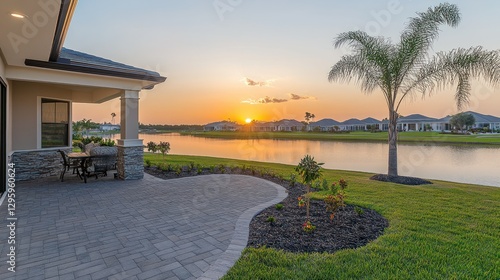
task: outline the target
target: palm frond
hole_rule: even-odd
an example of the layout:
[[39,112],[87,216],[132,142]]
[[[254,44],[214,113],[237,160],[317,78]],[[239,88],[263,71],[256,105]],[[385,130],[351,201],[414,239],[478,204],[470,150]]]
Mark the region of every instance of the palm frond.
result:
[[362,31],[352,31],[339,34],[334,42],[334,46],[338,48],[346,44],[350,46],[353,50],[353,55],[349,56],[344,56],[337,64],[333,66],[329,74],[329,81],[339,80],[348,81],[355,77],[361,84],[362,90],[368,93],[373,91],[378,86],[386,93],[391,94],[391,76],[390,72],[391,58],[391,54],[395,48],[390,41],[381,37],[373,37]]
[[396,88],[402,83],[406,76],[419,69],[419,67],[427,61],[427,53],[433,42],[439,35],[439,26],[445,24],[453,27],[457,26],[460,21],[460,13],[458,7],[453,4],[444,3],[434,7],[429,8],[426,12],[418,13],[418,17],[411,18],[407,26],[403,32],[398,47],[397,54],[393,62],[394,72],[396,76],[394,82]]
[[457,85],[455,96],[457,106],[460,110],[468,102],[471,92],[470,79],[482,79],[486,82],[494,86],[500,84],[500,55],[499,51],[489,51],[485,50],[481,47],[472,47],[468,49],[459,48],[448,52],[440,52],[426,64],[422,65],[417,73],[410,76],[402,88],[403,94],[402,98],[408,94],[416,91],[420,92],[424,95],[433,93],[438,89],[442,89],[448,86]]
[[364,59],[360,56],[356,55],[345,55],[332,67],[329,73],[328,78],[330,82],[336,81],[345,82],[349,82],[353,79],[355,79],[357,83],[361,83],[361,87],[364,92],[369,93],[373,91],[376,87],[381,86],[380,82],[381,80],[380,76],[380,72],[375,65]]

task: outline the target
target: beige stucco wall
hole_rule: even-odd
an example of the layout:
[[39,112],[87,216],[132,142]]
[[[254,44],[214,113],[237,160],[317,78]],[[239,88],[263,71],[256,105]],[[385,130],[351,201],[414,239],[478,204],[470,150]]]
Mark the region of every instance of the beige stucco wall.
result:
[[6,83],[7,89],[7,97],[6,95],[7,107],[6,117],[7,121],[6,123],[7,129],[7,136],[6,151],[9,155],[12,150],[12,141],[10,137],[11,134],[12,136],[11,119],[11,103],[10,105],[11,97],[11,84],[10,82],[5,76],[6,65],[2,58],[1,54],[0,57],[0,76],[5,83]]
[[[12,150],[31,150],[40,148],[37,143],[40,137],[38,133],[40,118],[39,114],[40,98],[51,98],[65,100],[69,100],[70,94],[69,90],[48,84],[31,82],[13,81],[11,86],[12,96]],[[70,114],[70,124],[71,122],[71,112]]]
[[[5,65],[2,58],[1,58],[2,56],[0,55],[0,78],[1,76],[4,81],[6,80],[5,77]],[[1,49],[0,52],[1,54]]]

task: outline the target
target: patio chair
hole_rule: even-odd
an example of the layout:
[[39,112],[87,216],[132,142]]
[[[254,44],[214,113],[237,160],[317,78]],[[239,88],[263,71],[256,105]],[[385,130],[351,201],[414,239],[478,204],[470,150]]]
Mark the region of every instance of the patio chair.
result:
[[65,152],[61,150],[57,151],[61,154],[63,167],[60,174],[60,178],[61,182],[63,182],[65,173],[71,169],[72,169],[72,174],[76,173],[79,178],[81,179],[80,170],[79,172],[80,165],[80,161],[78,160],[70,160]]
[[96,179],[100,176],[107,176],[107,172],[111,170],[116,170],[117,158],[117,147],[104,147],[100,146],[102,147],[97,147],[93,148],[90,152],[91,157],[91,164],[93,167],[93,175],[95,175]]

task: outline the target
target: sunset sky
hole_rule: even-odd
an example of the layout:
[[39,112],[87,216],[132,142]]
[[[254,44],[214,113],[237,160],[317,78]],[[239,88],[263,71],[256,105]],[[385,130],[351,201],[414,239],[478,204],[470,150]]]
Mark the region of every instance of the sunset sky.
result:
[[[368,0],[360,1],[245,0],[83,0],[78,3],[65,43],[65,47],[135,66],[156,71],[167,78],[165,83],[141,92],[140,122],[148,124],[199,124],[230,119],[242,123],[248,118],[265,121],[293,118],[303,120],[305,111],[315,113],[316,119],[331,118],[342,121],[352,117],[363,118],[370,116],[380,119],[387,117],[386,103],[379,90],[370,95],[364,95],[356,84],[329,83],[326,76],[331,68],[348,49],[334,49],[332,42],[336,35],[345,31],[362,30],[374,35],[389,37],[396,42],[409,17],[441,2],[439,1]],[[444,51],[459,47],[468,47],[480,45],[489,50],[500,48],[500,38],[498,34],[500,1],[477,1],[450,1],[458,5],[463,19],[457,28],[443,27],[441,35],[434,45],[434,51]],[[451,88],[424,99],[409,100],[399,111],[404,115],[418,113],[434,117],[442,117],[456,112],[453,94],[455,89]],[[481,82],[474,83],[472,101],[468,110],[500,116],[500,88],[495,89]],[[74,104],[73,120],[85,118],[98,122],[110,121],[112,111],[119,115],[119,99],[96,105]]]

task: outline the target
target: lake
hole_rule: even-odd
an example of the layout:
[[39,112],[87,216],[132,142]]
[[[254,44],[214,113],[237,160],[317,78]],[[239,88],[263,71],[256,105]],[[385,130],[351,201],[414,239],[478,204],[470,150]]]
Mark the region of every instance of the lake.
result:
[[[300,140],[246,139],[218,139],[189,136],[184,136],[174,133],[166,133],[164,134],[140,134],[139,138],[144,139],[144,144],[150,141],[168,141],[171,145],[170,154],[208,156],[248,160],[281,163],[295,165],[307,154],[314,156],[317,161],[324,163],[323,167],[330,169],[335,169],[361,171],[377,173],[387,173],[388,145],[385,143],[374,143],[352,142]],[[500,147],[452,145],[398,144],[399,170],[400,175],[492,186],[500,186],[499,162],[500,158]],[[114,136],[119,139],[119,134]]]

